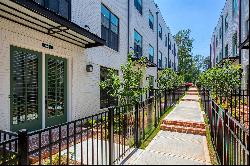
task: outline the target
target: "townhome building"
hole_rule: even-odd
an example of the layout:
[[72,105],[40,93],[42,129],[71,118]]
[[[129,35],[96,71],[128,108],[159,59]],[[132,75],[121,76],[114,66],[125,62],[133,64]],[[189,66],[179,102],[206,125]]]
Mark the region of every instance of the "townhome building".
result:
[[115,69],[122,78],[121,65],[126,64],[129,52],[134,51],[133,61],[143,56],[147,57],[148,63],[143,84],[151,84],[152,87],[157,88],[158,71],[168,67],[178,71],[178,58],[177,53],[178,49],[172,35],[161,14],[159,9],[153,0],[39,0],[0,0],[0,15],[1,19],[0,30],[1,41],[0,50],[0,76],[1,80],[0,93],[1,114],[0,121],[0,129],[16,131],[23,128],[30,130],[40,129],[91,115],[99,112],[104,108],[118,104],[117,99],[110,96],[99,85],[100,81],[107,79],[108,68]]
[[[247,82],[249,73],[249,69],[247,69],[249,65],[249,50],[243,50],[239,47],[242,42],[242,38],[244,35],[247,36],[246,33],[249,33],[249,28],[247,20],[249,20],[249,0],[227,0],[222,11],[220,17],[212,35],[210,47],[210,52],[211,68],[217,64],[222,63],[226,60],[230,60],[235,64],[241,64],[243,69],[242,82],[242,88],[245,89],[247,88]],[[242,32],[242,28],[240,28],[240,24],[244,24],[244,33]],[[243,10],[245,11],[241,10],[241,6],[245,6]],[[243,18],[240,21],[240,15]]]

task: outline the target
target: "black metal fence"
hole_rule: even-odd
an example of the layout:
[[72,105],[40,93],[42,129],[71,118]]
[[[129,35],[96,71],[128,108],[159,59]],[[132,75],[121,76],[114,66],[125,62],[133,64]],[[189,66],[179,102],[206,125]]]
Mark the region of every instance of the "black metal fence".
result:
[[[211,133],[212,141],[214,145],[218,155],[221,164],[226,165],[249,165],[249,114],[247,115],[244,114],[243,110],[245,111],[249,110],[249,94],[242,91],[239,93],[229,93],[230,99],[221,95],[217,93],[211,94],[213,93],[204,89],[200,89],[201,100],[204,109],[208,117]],[[231,99],[237,100],[239,99],[238,103],[230,103],[234,101]],[[240,102],[241,97],[244,100],[248,100],[247,102]],[[229,105],[222,105],[226,103]],[[248,94],[248,96],[244,95],[244,94]],[[243,116],[245,118],[239,118]]]
[[101,113],[70,122],[40,130],[28,133],[26,130],[19,131],[18,134],[7,132],[2,132],[6,135],[1,135],[4,139],[0,144],[1,152],[0,165],[20,164],[25,165],[94,165],[106,165],[117,164],[122,161],[126,154],[134,148],[139,147],[141,143],[146,137],[157,125],[161,117],[167,109],[174,105],[181,97],[185,92],[185,87],[181,87],[173,91],[155,90],[154,96],[148,97],[145,101],[141,102],[136,105],[127,105],[103,109]]

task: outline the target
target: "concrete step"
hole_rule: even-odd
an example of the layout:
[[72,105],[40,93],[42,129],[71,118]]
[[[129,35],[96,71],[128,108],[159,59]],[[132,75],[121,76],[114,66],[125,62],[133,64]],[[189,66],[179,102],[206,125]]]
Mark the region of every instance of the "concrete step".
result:
[[170,125],[162,124],[161,126],[161,130],[166,131],[175,132],[182,133],[191,134],[205,136],[206,134],[206,130],[201,128],[187,127],[175,125]]
[[164,120],[163,119],[162,124],[167,125],[174,125],[184,127],[190,127],[202,129],[205,129],[206,126],[205,123],[196,122],[188,121],[172,120],[166,120],[168,119]]
[[186,98],[182,98],[181,101],[192,101],[199,102],[199,99]]
[[199,93],[197,92],[188,92],[185,94],[190,95],[199,95]]

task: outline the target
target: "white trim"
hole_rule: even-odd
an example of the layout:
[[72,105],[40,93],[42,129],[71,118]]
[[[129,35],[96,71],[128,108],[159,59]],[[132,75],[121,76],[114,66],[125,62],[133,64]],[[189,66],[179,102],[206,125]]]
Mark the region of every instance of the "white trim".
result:
[[71,121],[72,119],[72,77],[73,67],[72,63],[73,63],[71,56],[70,58],[66,58],[67,62],[67,73],[68,77],[67,80],[67,106],[68,107],[67,110],[67,122]]

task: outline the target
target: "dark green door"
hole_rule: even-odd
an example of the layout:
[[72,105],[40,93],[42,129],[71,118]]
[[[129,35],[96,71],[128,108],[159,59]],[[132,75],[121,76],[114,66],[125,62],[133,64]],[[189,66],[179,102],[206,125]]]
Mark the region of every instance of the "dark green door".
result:
[[42,109],[42,80],[41,82],[42,74],[42,57],[41,53],[17,47],[11,46],[10,51],[10,111],[10,116],[11,114],[10,123],[10,127],[12,131],[16,131],[21,129],[25,129],[32,130],[41,129],[42,125],[42,119],[41,115]]
[[46,55],[46,94],[45,98],[46,119],[45,123],[47,127],[63,123],[67,121],[67,61],[66,59],[50,55]]

